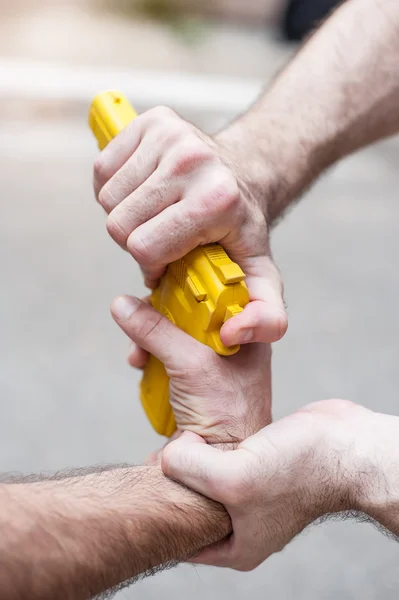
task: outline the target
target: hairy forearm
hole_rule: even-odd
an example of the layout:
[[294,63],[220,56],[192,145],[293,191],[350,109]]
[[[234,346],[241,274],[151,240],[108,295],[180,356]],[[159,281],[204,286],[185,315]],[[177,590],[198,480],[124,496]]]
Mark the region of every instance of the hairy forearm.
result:
[[167,479],[157,467],[126,467],[77,477],[32,483],[4,484],[0,486],[0,581],[1,597],[5,600],[38,599],[42,600],[58,598],[78,600],[89,598],[159,566],[188,559],[205,546],[223,538],[231,531],[230,519],[223,507]]
[[379,139],[396,133],[399,129],[399,6],[397,0],[347,0],[304,45],[267,91],[249,112],[220,134],[220,139],[227,142],[234,141],[234,147],[243,152],[242,160],[246,163],[250,182],[263,203],[271,223],[279,217],[287,206],[326,168],[344,156]]
[[[397,441],[399,437],[399,417],[373,412],[358,405],[342,400],[331,400],[312,404],[301,410],[299,414],[316,418],[313,423],[317,441],[312,444],[312,454],[303,454],[301,463],[304,471],[311,469],[306,479],[310,498],[305,498],[305,512],[313,507],[322,507],[319,512],[313,513],[312,518],[326,514],[340,512],[361,513],[370,517],[399,538],[399,449]],[[323,449],[319,454],[314,452],[316,448]]]
[[377,413],[373,413],[369,429],[364,430],[360,429],[356,443],[353,447],[356,451],[359,469],[353,473],[353,490],[356,497],[356,508],[367,514],[399,538],[399,451],[398,447],[399,431],[399,417]]

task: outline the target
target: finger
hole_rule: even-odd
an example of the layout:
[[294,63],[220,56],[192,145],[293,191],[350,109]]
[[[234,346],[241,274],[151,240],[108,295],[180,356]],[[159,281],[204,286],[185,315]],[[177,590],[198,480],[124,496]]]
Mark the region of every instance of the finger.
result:
[[114,319],[131,340],[148,352],[154,355],[168,368],[196,367],[204,359],[204,355],[209,349],[181,330],[152,307],[136,298],[127,296],[120,296],[114,300],[111,306],[111,312]]
[[233,544],[234,534],[226,539],[211,545],[201,551],[199,555],[190,560],[191,563],[221,567],[232,567],[233,557]]
[[228,217],[201,210],[200,206],[193,208],[192,202],[183,198],[181,201],[166,208],[163,212],[140,226],[132,232],[127,241],[127,249],[141,266],[145,277],[146,285],[159,279],[162,275],[167,265],[172,262],[181,258],[196,247],[220,240],[227,234],[231,226]]
[[144,369],[148,360],[149,354],[144,349],[139,346],[134,342],[131,343],[127,358],[129,365],[137,369]]
[[239,196],[237,184],[218,169],[208,166],[201,170],[201,175],[190,179],[186,194],[183,189],[181,201],[171,205],[132,232],[127,242],[127,248],[141,266],[146,280],[146,285],[152,284],[161,277],[167,264],[179,259],[198,246],[208,243],[222,240],[233,228],[237,219],[236,203]]
[[164,444],[162,448],[155,451],[151,453],[150,454],[145,461],[145,464],[160,465],[160,461],[161,463],[163,449],[171,442],[179,438],[182,433],[180,430],[176,430],[169,440]]
[[99,155],[94,165],[94,173],[93,182],[96,198],[98,198],[99,192],[103,187],[128,160],[137,149],[141,141],[143,131],[142,122],[142,118],[138,117],[135,121],[130,124],[113,139],[108,144],[104,150]]
[[144,462],[144,464],[150,466],[154,466],[159,464],[159,458],[161,454],[162,450],[156,450],[149,454],[146,458]]
[[232,461],[231,452],[224,452],[209,445],[200,437],[190,432],[185,432],[179,439],[169,444],[164,450],[162,456],[162,471],[168,476],[184,484],[188,487],[214,500],[222,503],[226,495],[226,488],[233,479],[238,467],[236,459],[240,460],[237,452]]
[[95,167],[95,188],[98,200],[109,213],[121,202],[136,190],[156,171],[162,160],[164,165],[162,177],[174,183],[178,179],[186,174],[184,168],[188,160],[182,144],[178,144],[179,152],[170,152],[176,145],[177,140],[181,134],[181,119],[176,120],[175,115],[170,119],[169,110],[155,109],[143,114],[132,123],[126,130],[121,133],[110,143],[96,162]]
[[155,149],[151,136],[146,136],[128,160],[123,165],[105,184],[101,189],[98,195],[98,200],[107,213],[111,213],[115,208],[145,182],[154,172],[158,166],[159,158],[159,149]]
[[[185,185],[192,182],[191,175],[184,166],[183,159],[179,158],[176,165],[173,159],[173,155],[169,158],[166,150],[166,156],[160,156],[158,147],[158,158],[156,170],[140,185],[132,185],[131,194],[118,193],[118,189],[113,195],[118,203],[112,214],[113,219],[117,221],[120,226],[125,229],[129,227],[131,232],[140,225],[146,222],[160,213],[169,206],[179,201],[183,194]],[[108,185],[111,189],[114,179],[118,185],[119,172],[112,181]],[[154,156],[154,142],[149,138],[150,147]],[[138,155],[142,147],[147,141],[148,135],[141,145],[136,155]],[[129,169],[131,160],[124,168]],[[190,168],[194,168],[195,164],[189,163]],[[123,227],[126,220],[127,226]],[[119,173],[123,175],[123,169]]]
[[259,256],[243,261],[241,265],[247,276],[245,280],[250,294],[250,302],[240,314],[226,321],[221,330],[221,339],[225,345],[243,344],[253,342],[260,342],[271,343],[281,339],[287,330],[288,321],[283,298],[283,288],[280,275],[270,256]]
[[147,288],[151,290],[155,290],[160,284],[160,280],[165,273],[167,268],[166,266],[161,269],[157,269],[154,276],[146,271],[142,266],[140,266],[143,276],[144,284]]
[[[117,203],[108,218],[107,227],[108,231],[115,241],[121,245],[126,246],[129,235],[140,226],[159,214],[169,206],[179,201],[183,192],[183,181],[177,177],[173,180],[166,178],[161,170],[157,169],[146,181],[131,193],[123,198],[117,197]],[[117,190],[113,196],[120,194],[120,190]]]
[[279,310],[271,309],[269,303],[263,301],[252,301],[244,308],[243,312],[223,323],[220,333],[221,340],[227,346],[257,342],[272,343],[277,341],[282,338],[287,329],[287,316],[283,309]]
[[[160,215],[163,231],[158,232],[155,245],[164,244],[173,232],[173,239],[182,232],[179,227],[171,229],[165,221],[165,215],[161,213],[170,206],[180,201],[183,195],[185,184],[195,188],[195,202],[193,198],[185,200],[188,206],[201,206],[201,194],[204,195],[212,177],[198,178],[199,183],[193,180],[193,170],[203,165],[206,158],[204,153],[199,156],[192,151],[182,155],[183,148],[179,149],[179,153],[172,151],[169,157],[166,138],[159,140],[154,133],[147,133],[135,154],[101,191],[100,200],[106,210],[110,211],[107,226],[108,232],[119,245],[129,248],[128,241],[129,236],[140,226],[145,224]],[[140,178],[130,172],[138,163],[140,167]],[[148,147],[151,159],[142,156],[144,147]],[[194,221],[197,225],[202,222],[203,218],[195,218]],[[162,268],[158,271],[157,278],[162,275]],[[217,205],[216,201],[211,203],[212,208]],[[150,162],[152,170],[147,172]],[[222,222],[226,222],[225,215]],[[146,178],[142,177],[145,171]],[[211,195],[217,193],[213,191]]]
[[261,561],[253,550],[253,536],[256,536],[256,532],[252,532],[245,540],[242,535],[237,536],[233,533],[230,537],[204,549],[199,555],[190,561],[191,563],[205,565],[234,569],[240,571],[248,572],[254,569],[268,557],[263,555]]
[[[149,353],[135,343],[136,342],[131,341],[127,359],[128,363],[134,368],[140,369],[144,369],[149,357]],[[141,298],[142,302],[148,305],[151,305],[151,296],[150,295]]]

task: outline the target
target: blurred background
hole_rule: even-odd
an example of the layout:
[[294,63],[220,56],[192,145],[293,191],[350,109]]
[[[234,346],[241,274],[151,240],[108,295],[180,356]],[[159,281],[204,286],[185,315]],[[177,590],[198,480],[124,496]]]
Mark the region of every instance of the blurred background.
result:
[[[0,177],[1,185],[0,254],[1,266],[0,327],[0,470],[34,472],[100,463],[125,462],[140,463],[149,452],[162,443],[147,423],[138,401],[138,376],[125,362],[127,342],[109,317],[109,303],[116,294],[144,292],[138,268],[106,235],[104,214],[94,202],[91,186],[92,163],[97,151],[86,122],[90,100],[98,91],[115,86],[125,92],[140,111],[162,102],[211,133],[248,106],[295,49],[286,39],[299,39],[335,2],[292,2],[289,7],[281,0],[135,0],[108,3],[92,0],[15,0],[11,3],[0,1]],[[274,414],[276,419],[311,401],[329,397],[346,397],[379,411],[397,413],[399,340],[397,258],[399,249],[398,224],[399,145],[395,138],[349,158],[323,178],[273,233],[273,249],[285,281],[290,325],[286,338],[274,347]],[[192,600],[276,599],[281,600],[396,599],[399,582],[396,545],[367,525],[331,522],[309,530],[251,574],[183,566],[143,582],[118,594],[118,598],[169,599],[189,595]]]

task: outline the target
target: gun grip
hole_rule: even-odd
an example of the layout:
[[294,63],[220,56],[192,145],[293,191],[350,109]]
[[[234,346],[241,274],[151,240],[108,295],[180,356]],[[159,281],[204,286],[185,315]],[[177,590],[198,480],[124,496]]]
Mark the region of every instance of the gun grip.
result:
[[133,121],[137,118],[137,114],[127,99],[121,93],[112,90],[98,94],[94,99],[91,105],[89,113],[89,125],[98,143],[100,150],[103,150],[114,137],[115,137]]
[[164,366],[159,360],[150,354],[140,385],[140,396],[143,407],[149,419],[157,433],[169,437],[173,434],[176,429],[176,424],[172,409],[169,400],[169,379]]

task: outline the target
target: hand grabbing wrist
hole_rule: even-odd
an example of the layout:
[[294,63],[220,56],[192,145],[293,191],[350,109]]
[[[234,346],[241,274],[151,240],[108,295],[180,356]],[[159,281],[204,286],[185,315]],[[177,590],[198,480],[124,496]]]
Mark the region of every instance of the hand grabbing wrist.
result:
[[265,428],[240,444],[235,452],[221,452],[204,443],[197,435],[187,433],[164,449],[161,465],[165,473],[201,493],[225,505],[232,519],[234,534],[222,547],[208,549],[201,555],[199,562],[231,567],[241,570],[251,570],[271,554],[282,549],[288,542],[313,521],[326,514],[352,510],[362,510],[365,491],[370,482],[361,476],[369,458],[361,449],[372,427],[374,413],[352,403],[339,400],[332,400],[314,404]]

